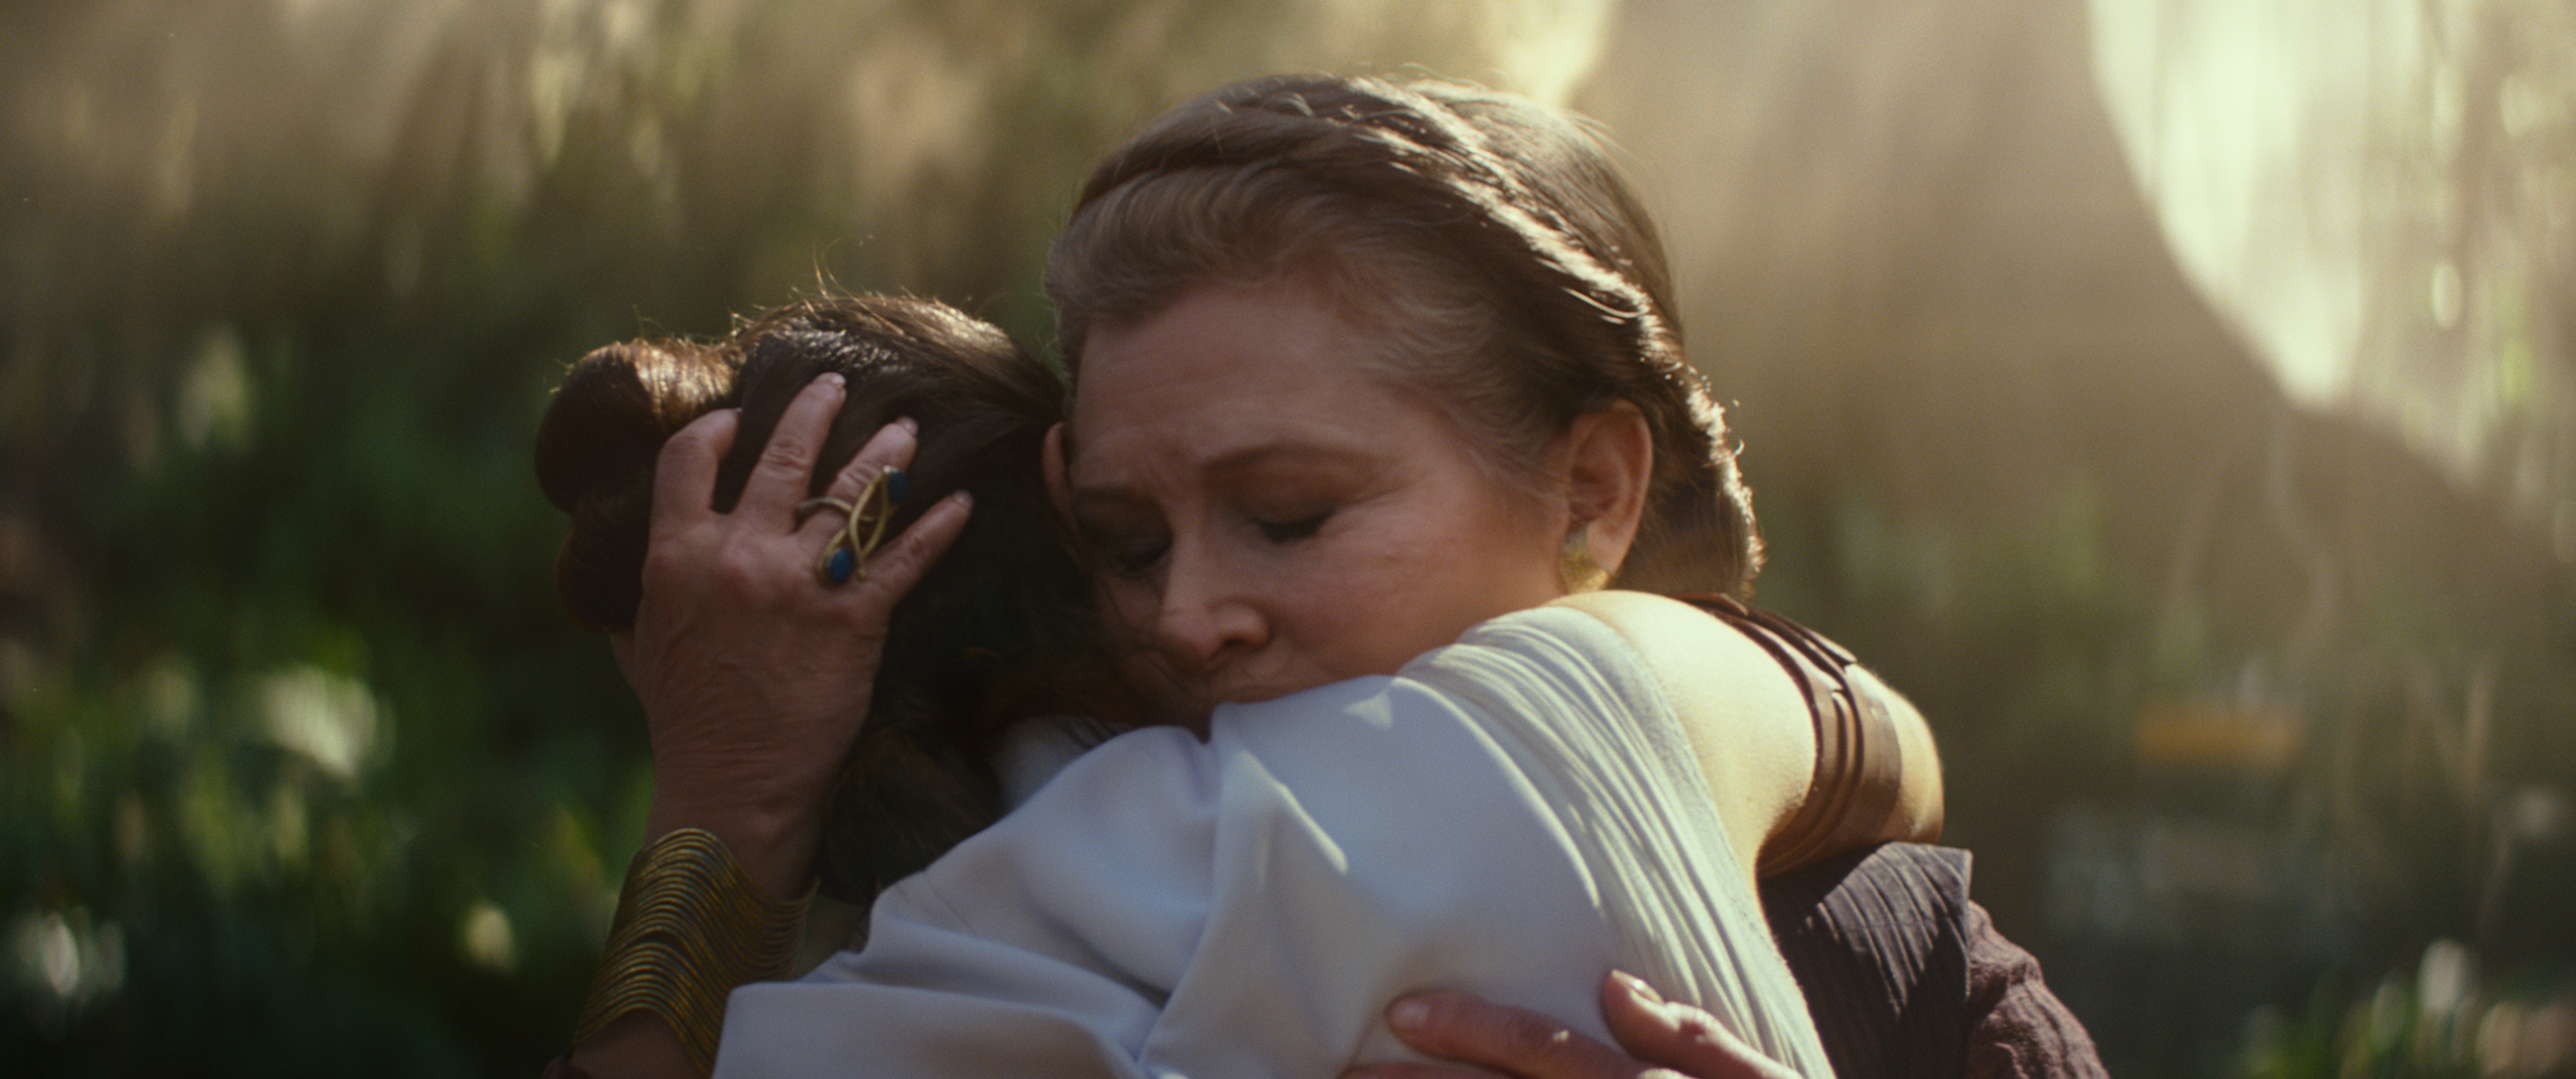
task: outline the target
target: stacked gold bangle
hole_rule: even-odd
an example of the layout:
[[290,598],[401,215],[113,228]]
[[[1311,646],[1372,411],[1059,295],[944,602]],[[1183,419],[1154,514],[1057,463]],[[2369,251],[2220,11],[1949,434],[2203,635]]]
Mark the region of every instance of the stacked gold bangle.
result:
[[786,976],[792,967],[808,897],[785,903],[765,895],[713,833],[688,827],[671,832],[647,847],[630,864],[606,948],[577,1027],[576,1041],[586,1041],[629,1012],[642,1010],[660,1017],[680,1037],[700,1075],[711,1071],[729,992],[738,985]]

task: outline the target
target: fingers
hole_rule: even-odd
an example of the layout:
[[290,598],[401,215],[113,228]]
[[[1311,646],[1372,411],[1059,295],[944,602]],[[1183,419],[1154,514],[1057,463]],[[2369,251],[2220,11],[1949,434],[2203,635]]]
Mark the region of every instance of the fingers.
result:
[[[1522,1079],[1629,1079],[1647,1072],[1647,1066],[1548,1017],[1522,1009],[1501,1006],[1466,993],[1432,991],[1401,998],[1386,1013],[1390,1029],[1409,1046],[1428,1055],[1488,1069]],[[1369,1079],[1403,1079],[1445,1073],[1405,1064],[1360,1069],[1347,1075]]]
[[1465,993],[1429,991],[1399,999],[1386,1012],[1390,1029],[1410,1047],[1429,1055],[1491,1071],[1469,1072],[1441,1066],[1414,1064],[1375,1065],[1345,1073],[1344,1079],[1435,1079],[1442,1076],[1495,1073],[1525,1079],[1796,1079],[1797,1073],[1758,1054],[1701,1009],[1665,1000],[1642,981],[1616,971],[1603,981],[1601,1000],[1604,1016],[1620,1047],[1610,1047],[1536,1012],[1499,1005]]
[[1648,983],[1620,971],[1606,977],[1601,990],[1602,1011],[1610,1030],[1625,1051],[1698,1079],[1798,1079],[1796,1072],[1759,1054],[1698,1007],[1666,1001]]
[[786,516],[804,499],[819,451],[845,394],[845,381],[839,373],[827,372],[800,390],[786,408],[748,476],[737,510],[748,512],[755,521]]
[[[822,544],[815,571],[821,582],[830,587],[871,576],[870,568],[886,561],[879,547],[905,546],[907,562],[915,558],[918,545],[901,545],[902,535],[895,536],[896,543],[886,544],[887,530],[905,498],[908,478],[902,469],[909,465],[917,445],[917,424],[906,417],[881,427],[832,478],[821,497],[800,501],[796,510],[796,529],[799,536]],[[934,535],[921,538],[935,540],[932,556],[945,547],[947,540]],[[920,521],[909,530],[918,533]],[[889,601],[900,598],[900,588]]]
[[652,504],[650,533],[656,540],[711,513],[718,463],[731,446],[739,426],[740,412],[728,408],[710,412],[696,419],[666,440],[657,458]]
[[1491,1071],[1434,1064],[1408,1063],[1390,1063],[1361,1067],[1344,1072],[1339,1079],[1479,1079],[1491,1079],[1496,1073]]
[[[780,418],[746,480],[735,507],[749,520],[766,522],[790,514],[805,501],[817,454],[846,393],[845,379],[837,373],[827,373],[800,389]],[[739,432],[740,410],[720,409],[698,418],[665,441],[657,464],[653,502],[654,535],[665,534],[712,515],[712,494],[720,464]],[[826,491],[826,496],[853,502],[869,480],[884,470],[907,468],[917,447],[917,424],[906,417],[879,430],[842,468]]]
[[917,448],[918,424],[909,418],[899,418],[874,434],[841,469],[825,492],[826,497],[854,503],[871,480],[884,470],[908,468]]
[[924,511],[910,526],[878,550],[867,562],[866,587],[883,590],[888,606],[899,601],[961,533],[971,510],[971,495],[960,489]]

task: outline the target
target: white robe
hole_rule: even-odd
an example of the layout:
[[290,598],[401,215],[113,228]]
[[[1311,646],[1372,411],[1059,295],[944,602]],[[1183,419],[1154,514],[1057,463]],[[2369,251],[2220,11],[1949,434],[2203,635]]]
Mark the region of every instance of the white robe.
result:
[[866,950],[840,954],[798,982],[744,986],[731,999],[717,1076],[1158,1076],[1328,1078],[1357,1063],[1416,1058],[1387,1032],[1381,1013],[1402,992],[1454,987],[1543,1012],[1606,1042],[1597,986],[1614,965],[1707,1009],[1756,1048],[1812,1077],[1831,1071],[1675,715],[1642,660],[1603,622],[1570,608],[1544,608],[1494,619],[1389,677],[1359,679],[1215,713],[1206,742],[1176,728],[1133,730],[1082,754],[1003,820],[879,897]]

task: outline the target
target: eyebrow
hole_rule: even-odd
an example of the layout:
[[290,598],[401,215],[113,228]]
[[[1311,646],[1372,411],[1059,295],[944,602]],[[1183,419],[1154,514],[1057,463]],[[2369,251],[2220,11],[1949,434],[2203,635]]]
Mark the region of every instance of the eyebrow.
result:
[[1077,487],[1071,492],[1068,510],[1078,524],[1090,515],[1109,510],[1121,510],[1143,504],[1146,500],[1127,487],[1103,487],[1086,489]]
[[[1239,447],[1219,454],[1199,467],[1202,474],[1220,479],[1232,478],[1282,460],[1297,462],[1311,461],[1327,465],[1348,465],[1358,463],[1372,456],[1366,450],[1293,439],[1284,439]],[[1069,476],[1072,500],[1076,508],[1089,504],[1124,502],[1140,499],[1132,487],[1122,483],[1086,484]]]

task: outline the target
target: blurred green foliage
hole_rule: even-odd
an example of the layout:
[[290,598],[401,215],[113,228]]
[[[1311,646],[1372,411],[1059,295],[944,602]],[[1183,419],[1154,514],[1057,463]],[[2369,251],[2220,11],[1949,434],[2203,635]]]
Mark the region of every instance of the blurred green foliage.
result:
[[[1042,342],[1039,253],[1085,162],[1129,124],[1189,91],[1263,69],[1417,63],[1559,98],[1602,72],[1581,103],[1614,119],[1645,161],[1693,159],[1648,137],[1661,96],[1614,96],[1638,45],[1681,8],[1655,3],[1360,4],[627,0],[522,5],[55,1],[0,8],[0,702],[0,1055],[17,1075],[527,1074],[562,1047],[650,789],[639,720],[602,647],[558,614],[548,582],[559,527],[528,478],[529,437],[553,379],[585,349],[634,335],[720,333],[729,318],[823,286],[936,294]],[[1972,141],[1931,178],[1770,151],[1870,125],[1745,94],[1781,117],[1730,200],[1669,197],[1701,357],[1733,394],[1774,555],[1765,600],[1851,644],[1935,717],[1951,776],[1952,837],[1979,850],[1978,892],[2096,1029],[2120,1074],[2442,1075],[2548,1043],[2570,1000],[2576,624],[2566,564],[2490,496],[2456,490],[2386,439],[2282,406],[2143,236],[2084,244],[1972,215],[1891,254],[1853,237],[1723,245],[1688,220],[1723,204],[1736,222],[1796,222],[1829,202],[1772,197],[1828,171],[1876,178],[1843,194],[1923,230],[1922,190],[2025,209],[2059,174]],[[1792,77],[1726,52],[1793,37],[1807,59],[1866,56],[1828,15],[1776,4],[1732,45],[1688,39],[1732,79]],[[2123,253],[2107,290],[2046,292],[2057,319],[2033,319],[2028,294],[2098,250]],[[2517,394],[2555,393],[2569,360],[2541,336],[2515,359]],[[1872,256],[1802,278],[1789,254],[1829,249]],[[1981,5],[1997,25],[2072,4]],[[2441,940],[2472,974],[2424,975]],[[2462,1025],[2426,1025],[2427,979]],[[2009,112],[2063,94],[1981,100]]]

